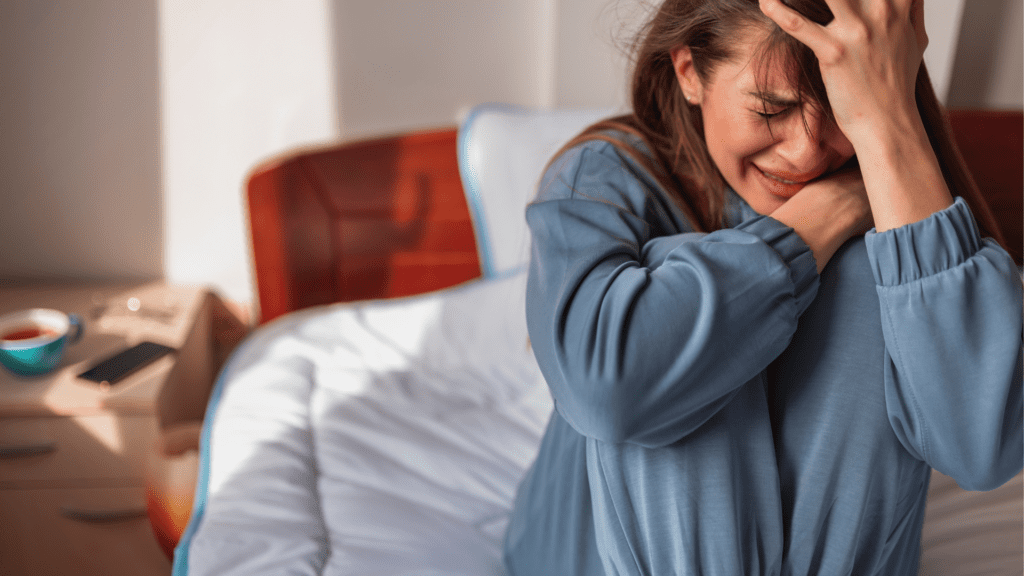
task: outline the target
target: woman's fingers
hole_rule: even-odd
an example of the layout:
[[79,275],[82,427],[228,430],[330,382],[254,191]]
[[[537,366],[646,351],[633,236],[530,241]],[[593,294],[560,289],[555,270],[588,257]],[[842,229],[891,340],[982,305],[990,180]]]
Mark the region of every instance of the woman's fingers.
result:
[[925,42],[922,0],[825,0],[835,18],[825,25],[820,25],[778,0],[759,0],[761,11],[785,32],[812,50],[818,61],[833,114],[840,128],[857,148],[857,139],[867,142],[874,131],[896,122],[891,116],[892,102],[898,102],[905,115],[916,114],[915,83]]
[[[863,9],[864,0],[824,0],[836,20],[844,21],[856,16]],[[857,4],[856,9],[852,4]]]
[[777,24],[781,29],[807,46],[820,58],[819,50],[825,51],[832,43],[830,38],[822,26],[806,18],[802,15],[784,4],[781,0],[759,0],[760,9],[766,16]]

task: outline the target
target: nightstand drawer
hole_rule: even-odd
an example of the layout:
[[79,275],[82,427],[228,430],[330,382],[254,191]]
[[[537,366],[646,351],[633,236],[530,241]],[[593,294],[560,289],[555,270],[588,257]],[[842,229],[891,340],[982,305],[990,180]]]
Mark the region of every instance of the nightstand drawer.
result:
[[52,489],[16,489],[0,490],[0,518],[4,519],[3,536],[0,540],[0,573],[5,576],[94,575],[112,576],[116,575],[153,576],[171,574],[169,561],[157,545],[145,513],[145,488],[128,488]]
[[53,487],[73,485],[80,480],[119,480],[119,484],[143,485],[145,474],[145,462],[157,433],[156,419],[152,416],[124,416],[112,414],[96,414],[91,416],[0,419],[0,488],[19,487]]

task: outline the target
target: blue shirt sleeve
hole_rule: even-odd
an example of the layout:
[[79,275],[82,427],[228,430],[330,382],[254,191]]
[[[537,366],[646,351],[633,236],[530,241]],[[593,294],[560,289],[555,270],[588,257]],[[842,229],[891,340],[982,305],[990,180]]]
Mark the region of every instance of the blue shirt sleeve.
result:
[[572,149],[556,159],[542,180],[538,197],[526,210],[532,237],[532,252],[527,289],[527,321],[534,352],[552,393],[557,411],[581,434],[604,441],[660,446],[675,442],[705,422],[785,349],[797,326],[797,320],[816,294],[818,278],[812,253],[792,229],[761,215],[732,228],[701,235],[672,216],[666,194],[652,177],[612,144],[595,140]]
[[869,233],[865,239],[879,297],[887,358],[885,387],[888,416],[898,439],[911,454],[956,480],[965,490],[995,489],[1024,468],[1024,407],[1022,397],[1022,280],[1011,258],[993,240],[981,238],[967,205],[959,197],[951,207],[919,222],[878,234]]

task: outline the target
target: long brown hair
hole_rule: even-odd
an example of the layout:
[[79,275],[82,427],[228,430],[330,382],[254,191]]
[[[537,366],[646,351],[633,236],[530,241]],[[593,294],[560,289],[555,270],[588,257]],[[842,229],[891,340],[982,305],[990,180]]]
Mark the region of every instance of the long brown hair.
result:
[[[829,122],[832,114],[816,57],[810,49],[784,32],[761,12],[757,0],[665,0],[637,35],[633,45],[633,68],[631,86],[632,113],[593,124],[564,146],[564,150],[584,141],[596,139],[610,141],[651,172],[669,192],[697,230],[710,231],[723,227],[726,183],[709,155],[704,136],[700,107],[687,103],[679,86],[671,57],[672,50],[684,46],[690,47],[694,69],[702,82],[708,82],[717,65],[734,58],[731,44],[743,29],[756,24],[769,32],[757,52],[764,65],[777,58],[792,65],[786,67],[799,100],[814,104]],[[953,195],[963,197],[972,210],[983,235],[992,237],[1005,247],[1005,242],[989,209],[969,172],[957,147],[946,115],[935,95],[923,62],[917,77],[916,94],[917,104],[927,133]],[[788,5],[818,24],[826,24],[834,18],[824,0],[785,0]],[[639,137],[649,149],[646,154],[608,132],[619,131]]]

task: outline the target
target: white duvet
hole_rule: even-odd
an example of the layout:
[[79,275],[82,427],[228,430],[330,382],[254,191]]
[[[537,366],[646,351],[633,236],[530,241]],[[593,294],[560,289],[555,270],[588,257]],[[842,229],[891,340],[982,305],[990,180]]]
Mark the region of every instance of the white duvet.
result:
[[237,350],[222,375],[208,414],[208,437],[195,516],[176,559],[176,573],[205,574],[453,575],[501,575],[500,550],[507,517],[518,482],[532,460],[551,409],[550,397],[528,346],[524,310],[525,273],[499,280],[477,281],[450,290],[405,299],[319,307],[292,314],[261,328]]

